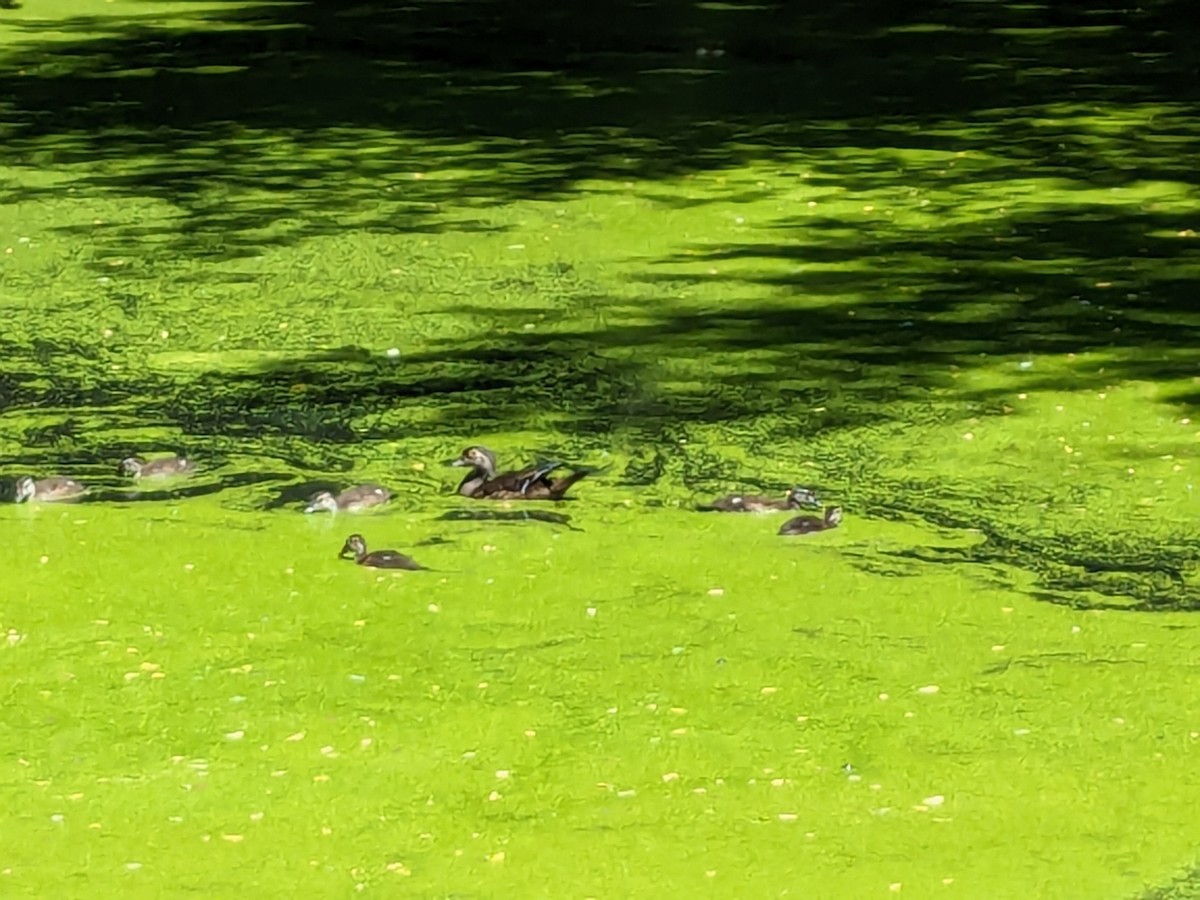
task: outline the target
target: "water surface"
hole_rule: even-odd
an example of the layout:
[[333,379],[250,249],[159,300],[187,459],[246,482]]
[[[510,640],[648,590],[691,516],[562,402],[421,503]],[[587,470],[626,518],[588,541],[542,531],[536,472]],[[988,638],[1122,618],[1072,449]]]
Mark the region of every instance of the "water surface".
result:
[[[93,486],[87,503],[0,509],[2,676],[10,686],[0,738],[4,893],[83,896],[235,893],[643,896],[668,888],[715,896],[1131,896],[1168,881],[1195,859],[1195,712],[1196,505],[1195,120],[1150,73],[1121,69],[1127,34],[1107,20],[1045,33],[1006,7],[981,24],[966,6],[880,29],[896,56],[863,56],[836,21],[800,18],[833,49],[799,61],[730,12],[645,23],[644,47],[559,20],[563,43],[441,44],[456,12],[425,5],[377,21],[369,39],[346,18],[230,5],[114,3],[103,13],[52,2],[2,11],[6,161],[0,172],[0,476],[67,474]],[[478,441],[513,465],[549,457],[606,468],[537,516],[457,498],[447,460]],[[702,515],[693,507],[731,489],[779,493],[800,482],[847,511],[841,529],[798,540],[776,536],[781,517]],[[313,491],[364,482],[387,484],[397,497],[378,514],[332,518],[299,512]],[[132,453],[187,452],[203,469],[193,480],[133,491],[115,466]],[[349,532],[414,556],[432,572],[381,574],[335,558]],[[1002,36],[1038,61],[1021,85],[973,68]],[[1052,69],[1083,99],[1071,104],[1037,80]],[[909,65],[933,33],[944,43],[926,68]],[[975,95],[943,72],[978,76]]]

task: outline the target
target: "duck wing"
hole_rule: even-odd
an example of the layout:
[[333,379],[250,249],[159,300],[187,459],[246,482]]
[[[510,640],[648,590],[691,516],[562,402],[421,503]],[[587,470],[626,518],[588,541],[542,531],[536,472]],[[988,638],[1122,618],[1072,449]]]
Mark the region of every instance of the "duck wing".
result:
[[497,475],[482,484],[475,496],[499,499],[540,499],[548,496],[554,483],[548,478],[549,474],[560,468],[564,464],[560,462],[543,462],[522,470],[503,473]]
[[740,512],[746,511],[746,507],[744,503],[745,497],[739,494],[733,494],[717,498],[707,504],[702,504],[697,507],[703,511]]
[[408,556],[393,550],[382,550],[368,553],[361,561],[362,565],[378,568],[388,568],[412,570],[421,570],[425,568]]
[[378,505],[387,502],[391,496],[390,491],[384,487],[372,484],[364,484],[344,490],[336,498],[337,505],[342,508],[351,510]]
[[775,498],[757,495],[732,494],[715,499],[709,504],[700,506],[700,510],[709,511],[732,512],[757,512],[785,508],[783,502]]

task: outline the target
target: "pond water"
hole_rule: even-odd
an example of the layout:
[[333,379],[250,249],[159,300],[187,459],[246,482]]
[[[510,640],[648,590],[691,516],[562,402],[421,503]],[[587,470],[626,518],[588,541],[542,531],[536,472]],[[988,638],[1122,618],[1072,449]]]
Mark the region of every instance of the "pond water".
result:
[[[0,731],[0,892],[7,896],[206,895],[647,896],[684,890],[706,896],[1131,897],[1169,883],[1195,861],[1198,663],[1197,447],[1195,176],[1178,162],[1195,150],[1196,128],[1181,107],[1140,97],[964,107],[952,87],[916,115],[854,108],[855,83],[807,103],[812,121],[780,120],[785,91],[759,93],[741,119],[737,99],[796,73],[757,45],[758,61],[711,53],[704,34],[565,74],[514,54],[505,66],[430,61],[453,12],[422,5],[405,63],[318,30],[270,30],[271,8],[115,2],[101,14],[50,1],[0,12],[7,159],[0,166],[0,473],[7,502],[17,476],[70,475],[92,488],[80,504],[0,504],[0,677],[8,687]],[[561,505],[467,501],[445,461],[479,442],[513,466],[549,457],[598,468]],[[839,529],[795,539],[776,535],[782,515],[701,514],[695,506],[735,489],[780,495],[798,483],[846,511]],[[302,515],[313,492],[367,482],[388,485],[393,502],[363,515]],[[200,468],[190,479],[141,489],[116,472],[124,456],[185,452]],[[336,558],[347,534],[413,555],[431,571],[383,573]],[[1046,154],[1045,141],[1085,132],[1094,143]],[[814,68],[833,84],[841,65],[831,56]]]

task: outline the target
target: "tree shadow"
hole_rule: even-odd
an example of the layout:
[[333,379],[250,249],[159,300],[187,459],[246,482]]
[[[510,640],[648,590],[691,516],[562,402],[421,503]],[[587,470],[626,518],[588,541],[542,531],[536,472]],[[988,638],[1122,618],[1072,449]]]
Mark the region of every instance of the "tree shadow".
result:
[[[112,248],[216,263],[348,229],[384,234],[491,229],[483,210],[517,200],[561,198],[585,182],[636,178],[646,198],[674,207],[706,202],[651,183],[752,162],[780,161],[779,185],[720,193],[722,203],[785,194],[808,161],[813,212],[781,215],[761,240],[689,247],[639,267],[636,298],[576,293],[570,316],[554,306],[508,310],[465,304],[446,310],[495,325],[471,338],[444,339],[394,362],[353,347],[299,356],[249,372],[113,375],[101,350],[76,341],[0,335],[0,400],[8,407],[70,410],[25,432],[30,461],[59,459],[100,414],[162,424],[203,443],[218,440],[301,469],[338,469],[345,444],[523,428],[549,421],[584,447],[600,446],[617,432],[640,437],[620,479],[633,486],[679,477],[690,488],[746,476],[734,462],[701,447],[679,452],[690,422],[720,424],[757,458],[793,441],[956,414],[927,402],[959,369],[1025,354],[1029,389],[1077,387],[1130,378],[1187,381],[1200,343],[1200,322],[1192,298],[1199,258],[1177,200],[1196,187],[1200,128],[1196,26],[1185,4],[985,4],[952,0],[924,5],[636,2],[590,5],[535,1],[278,4],[208,13],[221,28],[90,16],[64,22],[6,19],[27,41],[7,52],[0,93],[10,165],[80,167],[74,180],[0,186],[0,202],[16,204],[68,194],[151,200],[173,211],[169,218],[111,223],[101,237]],[[1067,547],[1048,583],[1113,596],[1125,589],[1150,608],[1162,591],[1105,576],[1083,543]],[[1022,542],[998,529],[987,559],[1036,568],[1059,535]],[[821,213],[824,201],[861,193],[893,198],[902,226],[882,208],[853,219]],[[884,516],[905,489],[928,499],[929,485],[858,487],[860,511]],[[1105,368],[1043,375],[1037,356],[1103,351]],[[1008,209],[997,198],[1034,174],[1054,188],[1054,202],[1017,195]],[[1102,548],[1118,568],[1137,574],[1144,547],[1136,542]],[[954,188],[971,208],[917,207],[932,188]],[[957,395],[999,415],[995,390]],[[1095,189],[1128,190],[1130,199],[1108,205],[1096,201]],[[1196,561],[1184,552],[1154,570],[1184,572]],[[720,300],[679,299],[683,292],[719,286]],[[855,473],[863,448],[847,448],[839,464]],[[241,277],[207,266],[187,277]],[[1198,392],[1179,388],[1174,402],[1194,406]],[[81,39],[63,41],[49,31],[79,31]],[[137,296],[116,300],[136,312]]]
[[[6,24],[26,41],[10,52],[0,84],[9,162],[34,167],[88,163],[89,171],[70,184],[76,192],[154,199],[178,211],[169,222],[112,224],[108,234],[115,247],[160,242],[164,249],[204,259],[225,260],[353,227],[385,234],[488,227],[463,212],[516,199],[558,197],[585,180],[666,177],[808,151],[841,150],[822,159],[825,175],[846,188],[871,181],[846,149],[988,150],[1054,173],[1118,184],[1151,177],[1196,183],[1191,155],[1155,145],[1174,134],[1183,142],[1196,142],[1193,24],[1182,3],[1150,3],[1133,13],[1122,6],[937,3],[902,7],[871,0],[843,4],[620,2],[597,7],[549,0],[409,1],[239,5],[202,15],[217,28],[138,17],[80,16],[65,22],[15,16]],[[1164,104],[1147,134],[1081,134],[1066,112],[1093,102]],[[1143,150],[1124,168],[1096,155],[1115,142]],[[0,189],[0,200],[15,204],[68,186]],[[80,33],[75,43],[47,32]]]

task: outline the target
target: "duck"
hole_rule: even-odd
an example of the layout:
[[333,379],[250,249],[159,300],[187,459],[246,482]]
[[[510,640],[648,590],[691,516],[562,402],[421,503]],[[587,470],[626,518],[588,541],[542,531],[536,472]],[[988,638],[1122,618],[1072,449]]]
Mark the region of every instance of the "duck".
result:
[[808,487],[797,486],[790,489],[783,499],[757,495],[733,494],[717,498],[709,504],[700,506],[700,510],[727,512],[752,512],[757,513],[796,509],[804,507],[820,508],[820,502],[814,490]]
[[473,499],[506,500],[563,500],[567,491],[578,481],[592,473],[593,469],[578,468],[563,478],[551,479],[549,474],[564,466],[561,462],[544,462],[523,470],[497,474],[497,460],[494,452],[483,446],[475,445],[465,449],[458,458],[449,461],[447,465],[471,469],[458,487],[458,494]]
[[89,491],[83,484],[73,479],[61,476],[53,476],[38,480],[25,476],[15,481],[15,502],[20,503],[28,501],[43,502],[70,502],[80,498]]
[[352,557],[358,565],[377,568],[387,568],[411,570],[425,570],[425,568],[410,557],[391,549],[368,552],[366,542],[362,535],[356,533],[351,535],[346,539],[338,558],[345,558]]
[[146,460],[136,456],[126,458],[121,461],[119,468],[119,474],[128,475],[136,480],[145,479],[161,479],[177,477],[192,474],[195,470],[195,464],[190,460],[181,456],[172,456]]
[[777,534],[782,535],[803,535],[836,528],[840,524],[842,517],[842,507],[826,507],[823,517],[808,515],[798,516],[789,520],[782,525]]
[[335,495],[328,491],[321,491],[314,496],[304,510],[306,514],[318,511],[328,511],[334,513],[341,511],[356,512],[386,503],[392,496],[388,489],[379,485],[365,484],[346,489]]

